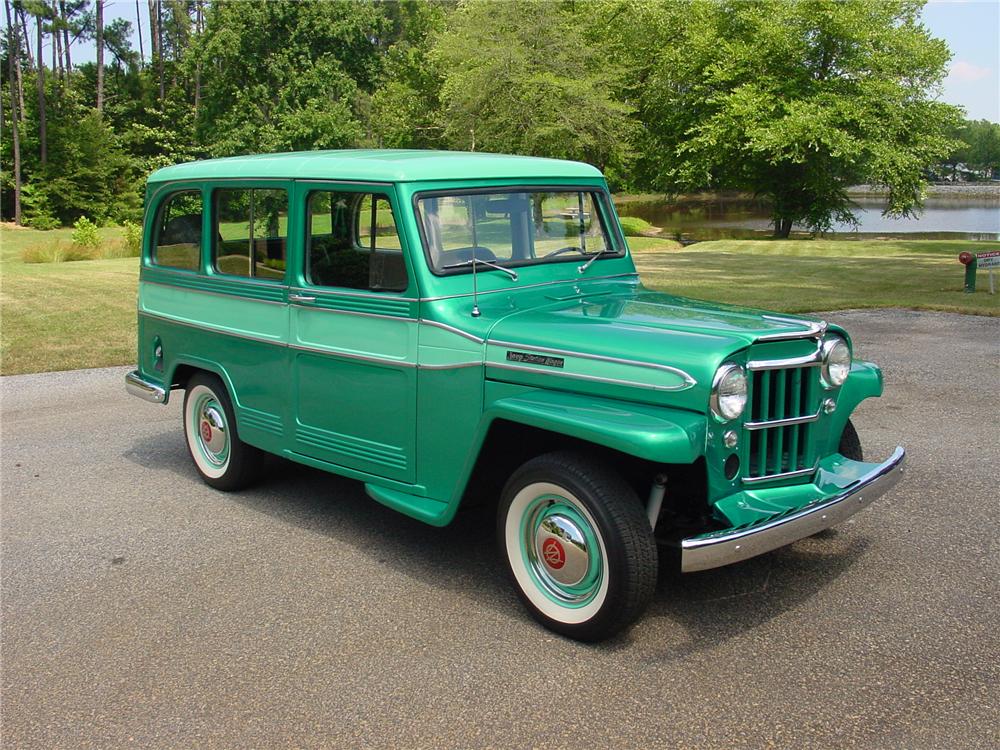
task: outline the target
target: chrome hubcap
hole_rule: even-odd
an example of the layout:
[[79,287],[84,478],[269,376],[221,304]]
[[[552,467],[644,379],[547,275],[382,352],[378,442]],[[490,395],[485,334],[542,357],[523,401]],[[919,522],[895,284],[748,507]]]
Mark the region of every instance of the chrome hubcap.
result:
[[198,406],[197,417],[198,438],[206,458],[216,465],[221,465],[226,461],[228,452],[228,436],[224,416],[218,404],[214,400],[208,399]]
[[549,576],[564,586],[572,586],[580,583],[586,575],[589,567],[590,555],[586,539],[580,527],[566,515],[555,513],[544,518],[535,534],[535,554]]
[[556,495],[542,495],[529,505],[521,519],[522,553],[531,576],[545,596],[563,606],[578,607],[586,605],[596,594],[602,583],[603,558],[596,532],[588,518],[572,500]]

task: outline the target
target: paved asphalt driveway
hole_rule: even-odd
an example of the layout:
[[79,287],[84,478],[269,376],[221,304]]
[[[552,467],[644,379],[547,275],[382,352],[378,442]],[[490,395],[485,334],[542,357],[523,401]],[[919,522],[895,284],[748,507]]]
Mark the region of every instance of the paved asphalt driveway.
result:
[[682,576],[665,564],[649,614],[628,635],[596,647],[553,637],[522,613],[494,552],[492,515],[469,511],[447,529],[433,529],[368,501],[360,484],[288,464],[265,485],[238,495],[219,494],[200,483],[185,451],[178,398],[164,409],[125,396],[121,368],[3,378],[2,390],[2,748],[242,747],[636,747],[997,748],[1000,744],[1000,509],[997,473],[1000,462],[1000,319],[891,311],[832,314],[854,333],[861,353],[886,369],[886,396],[862,406],[856,420],[869,457],[885,457],[898,441],[910,450],[910,470],[895,491],[839,529],[727,569]]

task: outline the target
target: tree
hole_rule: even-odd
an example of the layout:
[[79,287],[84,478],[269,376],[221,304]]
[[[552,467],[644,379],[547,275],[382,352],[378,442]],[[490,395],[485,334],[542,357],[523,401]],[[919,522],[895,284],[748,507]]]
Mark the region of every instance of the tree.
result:
[[622,15],[621,24],[658,33],[654,63],[636,66],[646,77],[634,90],[645,128],[640,143],[640,169],[648,183],[667,191],[713,188],[739,189],[767,197],[772,202],[776,236],[787,237],[794,223],[816,231],[828,230],[835,222],[856,222],[846,188],[863,181],[887,189],[885,214],[910,216],[920,209],[923,193],[923,172],[947,153],[953,145],[946,132],[958,120],[958,109],[934,100],[950,55],[944,42],[932,38],[920,22],[921,0],[846,0],[837,3],[815,0],[694,1],[681,7],[664,0],[657,4],[637,4]]
[[984,177],[988,179],[995,171],[1000,170],[1000,124],[990,122],[986,120],[968,121],[963,129],[962,139],[967,147],[964,151],[967,166],[977,171]]
[[31,12],[35,15],[36,27],[37,65],[36,73],[38,98],[38,114],[39,156],[40,162],[43,167],[47,164],[47,143],[45,77],[45,66],[43,58],[43,17],[48,14],[48,9],[44,2],[37,0]]
[[144,65],[144,52],[143,45],[142,26],[140,8],[139,0],[135,0],[136,12],[136,21],[138,34],[139,48],[139,61],[140,65]]
[[483,150],[585,160],[603,168],[625,162],[629,156],[630,107],[615,97],[623,70],[586,39],[586,28],[594,22],[593,6],[528,0],[495,3],[488,0],[468,0],[449,17],[447,30],[434,45],[433,57],[445,74],[441,97],[449,144],[469,150]]
[[364,132],[357,112],[366,89],[372,85],[378,68],[375,43],[380,17],[371,2],[293,2],[278,0],[266,3],[215,3],[207,9],[204,33],[196,40],[186,62],[189,67],[200,63],[206,72],[198,115],[198,134],[215,155],[353,146],[360,141]]
[[104,0],[96,0],[96,66],[97,70],[96,93],[96,108],[98,112],[103,112],[104,92],[104,48],[105,44],[104,33]]
[[[22,81],[20,70],[21,47],[18,26],[12,15],[11,7],[8,0],[4,0],[7,25],[8,80],[10,93],[11,115],[12,151],[14,167],[14,220],[19,226],[22,222],[21,196],[22,184],[20,142],[20,131],[23,118],[23,94],[21,93]],[[4,128],[0,127],[0,133]]]
[[447,4],[413,0],[380,4],[386,21],[378,42],[383,61],[381,82],[371,98],[369,117],[369,137],[378,147],[399,148],[434,148],[444,146],[444,127],[440,110],[440,93],[443,81],[440,70],[431,54],[433,40],[445,27]]

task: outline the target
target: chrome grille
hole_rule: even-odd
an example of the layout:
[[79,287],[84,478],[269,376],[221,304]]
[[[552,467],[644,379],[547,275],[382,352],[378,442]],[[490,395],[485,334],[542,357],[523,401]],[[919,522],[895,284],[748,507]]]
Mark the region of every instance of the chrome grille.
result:
[[811,473],[816,464],[813,424],[818,418],[820,385],[815,361],[792,367],[751,370],[744,444],[746,452],[743,461],[746,471],[744,482],[761,481]]

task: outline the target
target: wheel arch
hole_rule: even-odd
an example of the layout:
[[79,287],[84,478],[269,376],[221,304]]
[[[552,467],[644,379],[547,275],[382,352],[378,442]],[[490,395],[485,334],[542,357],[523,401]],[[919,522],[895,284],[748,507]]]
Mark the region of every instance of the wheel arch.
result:
[[540,390],[496,401],[485,413],[478,439],[473,444],[466,470],[451,504],[451,516],[462,504],[497,498],[507,478],[523,463],[541,454],[568,450],[596,455],[615,469],[633,487],[640,498],[645,498],[655,475],[679,464],[689,470],[704,454],[706,424],[704,415],[667,408],[605,400],[559,392]]
[[170,388],[185,390],[192,377],[198,373],[203,372],[214,375],[220,378],[227,390],[235,408],[240,406],[239,396],[232,380],[225,368],[217,362],[200,358],[186,356],[177,358],[171,363],[169,379]]

